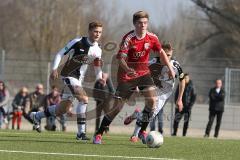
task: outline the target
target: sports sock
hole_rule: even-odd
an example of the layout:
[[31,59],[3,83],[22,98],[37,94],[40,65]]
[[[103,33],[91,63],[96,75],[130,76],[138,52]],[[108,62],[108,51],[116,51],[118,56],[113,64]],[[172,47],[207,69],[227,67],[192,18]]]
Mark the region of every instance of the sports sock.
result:
[[146,106],[142,112],[142,120],[141,121],[142,125],[141,126],[141,130],[139,131],[146,131],[146,129],[150,121],[150,118],[152,118],[152,114],[153,114],[151,110],[148,108]]
[[96,133],[97,134],[101,134],[102,135],[107,127],[111,124],[112,121],[106,114],[103,119],[100,127]]
[[141,126],[139,126],[137,122],[136,122],[134,131],[132,136],[138,137],[138,134],[141,128]]
[[85,133],[86,131],[86,113],[87,103],[82,102],[78,102],[80,103],[78,104],[76,112],[77,112],[77,121],[78,131],[78,135],[82,134],[80,133]]

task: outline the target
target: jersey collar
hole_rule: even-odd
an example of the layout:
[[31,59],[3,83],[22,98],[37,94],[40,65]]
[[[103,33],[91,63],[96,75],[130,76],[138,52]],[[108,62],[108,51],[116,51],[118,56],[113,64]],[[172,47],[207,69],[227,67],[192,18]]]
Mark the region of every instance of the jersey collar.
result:
[[145,32],[143,37],[141,38],[137,36],[136,31],[135,29],[134,32],[134,33],[137,39],[140,40],[145,38],[147,33],[147,31]]
[[97,42],[93,42],[93,43],[90,41],[88,37],[87,38],[87,43],[91,46],[97,45],[98,43]]

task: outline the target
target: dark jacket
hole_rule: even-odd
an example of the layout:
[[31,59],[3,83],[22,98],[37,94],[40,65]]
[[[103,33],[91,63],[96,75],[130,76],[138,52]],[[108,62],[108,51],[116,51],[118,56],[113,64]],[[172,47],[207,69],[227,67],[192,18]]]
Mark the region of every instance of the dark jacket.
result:
[[209,97],[209,111],[222,111],[223,113],[224,109],[224,106],[225,92],[223,88],[222,87],[219,93],[216,92],[216,87],[215,87],[211,89],[210,88]]
[[26,104],[26,100],[27,96],[23,97],[25,96],[22,96],[19,92],[14,98],[12,102],[12,104],[13,110],[17,110],[20,105],[21,109],[23,109]]
[[[182,109],[185,110],[191,110],[191,109],[195,102],[196,98],[196,94],[194,93],[194,89],[192,81],[190,80],[188,84],[185,85],[185,87],[182,99],[184,108]],[[176,91],[175,94],[175,102],[176,102],[178,97],[179,91],[179,86],[178,86]]]
[[29,102],[30,106],[30,110],[37,110],[42,107],[44,108],[45,104],[46,100],[45,102],[45,96],[47,95],[35,92],[31,93],[30,93],[27,98],[26,100],[26,104],[28,104]]
[[113,95],[115,91],[114,92],[114,88],[112,83],[109,78],[108,80],[107,78],[106,84],[105,86],[101,85],[103,84],[98,81],[97,80],[94,86],[93,95],[93,96],[95,100],[102,100],[106,99],[111,95]]

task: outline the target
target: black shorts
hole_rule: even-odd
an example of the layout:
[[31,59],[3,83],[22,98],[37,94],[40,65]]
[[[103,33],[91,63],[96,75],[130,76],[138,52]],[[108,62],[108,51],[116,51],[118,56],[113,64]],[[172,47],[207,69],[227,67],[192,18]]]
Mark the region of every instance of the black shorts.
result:
[[152,78],[150,74],[148,74],[143,76],[142,76],[132,80],[126,82],[122,82],[118,84],[116,92],[116,96],[120,97],[124,99],[128,99],[136,89],[137,86],[141,91],[146,88],[151,86],[155,86]]

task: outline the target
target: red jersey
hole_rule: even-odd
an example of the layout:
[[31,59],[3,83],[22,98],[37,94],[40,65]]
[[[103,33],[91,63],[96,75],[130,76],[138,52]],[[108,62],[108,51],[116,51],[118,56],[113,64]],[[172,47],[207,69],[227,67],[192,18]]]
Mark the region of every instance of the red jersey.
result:
[[122,43],[120,45],[120,49],[117,55],[117,58],[123,58],[125,59],[128,66],[136,71],[137,75],[137,76],[132,77],[127,75],[127,74],[119,65],[118,74],[118,81],[121,82],[128,81],[142,76],[150,73],[148,66],[149,57],[150,53],[151,50],[155,52],[159,52],[161,49],[161,45],[156,35],[152,33],[148,32],[146,34],[144,38],[140,39],[137,37],[135,31],[131,31],[123,37]]

